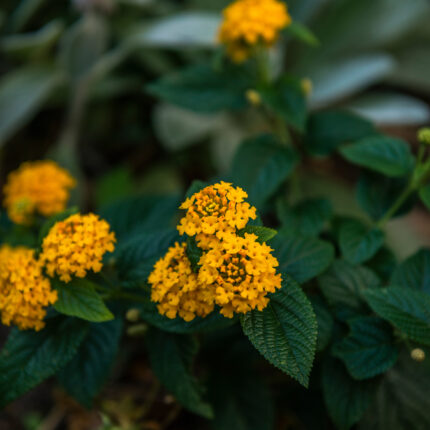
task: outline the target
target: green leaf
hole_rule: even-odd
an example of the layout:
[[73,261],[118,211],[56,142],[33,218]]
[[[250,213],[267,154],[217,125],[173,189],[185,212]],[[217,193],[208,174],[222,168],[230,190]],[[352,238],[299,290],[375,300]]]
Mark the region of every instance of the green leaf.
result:
[[78,351],[74,358],[61,370],[57,376],[60,383],[70,395],[87,408],[91,408],[94,398],[99,392],[109,375],[117,353],[122,329],[122,320],[116,319],[105,323],[90,324],[89,328],[89,332],[80,346]]
[[146,86],[147,92],[156,97],[161,98],[175,105],[201,113],[204,112],[215,112],[227,109],[240,109],[245,107],[247,103],[245,96],[246,90],[252,86],[250,81],[241,68],[232,66],[224,66],[221,70],[217,70],[207,63],[189,67],[162,78]]
[[358,381],[351,378],[340,361],[331,358],[327,358],[323,365],[322,380],[322,384],[324,399],[329,415],[339,430],[348,430],[359,421],[366,410],[370,405],[373,399],[376,386],[374,380]]
[[191,264],[192,269],[196,274],[199,270],[199,266],[200,258],[201,258],[203,254],[203,250],[197,246],[197,245],[196,241],[194,237],[187,237],[187,241],[186,254]]
[[330,201],[323,199],[310,199],[299,203],[292,207],[288,207],[285,201],[280,201],[277,206],[277,214],[281,224],[281,232],[299,234],[305,236],[317,236],[323,229],[326,223],[332,217],[332,207]]
[[0,408],[16,399],[46,379],[52,376],[72,359],[87,332],[87,323],[79,320],[66,318],[53,318],[48,320],[45,328],[37,333],[31,330],[23,331],[14,328],[0,354]]
[[298,155],[291,149],[279,143],[273,135],[263,135],[258,137],[244,141],[237,151],[234,158],[231,170],[234,184],[240,186],[248,193],[250,202],[258,207],[264,204],[276,191],[292,172],[298,161]]
[[368,379],[385,372],[396,363],[398,356],[398,350],[395,345],[391,327],[378,317],[358,317],[348,321],[350,329],[349,335],[335,345],[332,350],[333,355],[341,359],[345,364],[351,376],[356,380]]
[[26,125],[26,124],[41,107],[52,93],[60,86],[63,81],[62,75],[55,69],[48,67],[36,66],[32,66],[12,72],[1,79],[0,84],[0,147],[17,131]]
[[404,176],[410,172],[414,163],[414,159],[409,144],[403,140],[384,136],[373,136],[345,146],[340,149],[341,154],[349,161],[360,166],[368,168],[391,177]]
[[271,295],[269,305],[262,311],[254,310],[241,317],[241,322],[243,330],[257,350],[272,364],[299,381],[302,385],[307,386],[316,348],[317,332],[317,323],[315,314],[309,301],[299,285],[287,275],[283,273],[283,281],[282,288],[276,293]]
[[324,300],[319,296],[312,296],[310,299],[316,316],[318,328],[317,351],[322,351],[329,345],[332,335],[334,324],[334,319]]
[[[362,209],[375,220],[379,220],[393,205],[399,196],[407,186],[407,178],[391,178],[374,172],[366,171],[362,171],[357,184],[357,199]],[[415,203],[415,196],[413,195],[397,210],[394,216],[404,215],[412,209]]]
[[102,322],[110,320],[114,318],[113,314],[109,310],[104,303],[100,296],[96,291],[95,284],[85,279],[79,279],[77,278],[66,284],[57,280],[51,282],[58,293],[58,299],[54,306],[57,311],[68,316],[74,316],[92,322]]
[[374,228],[368,227],[359,221],[352,219],[347,219],[340,224],[339,231],[339,243],[342,255],[347,260],[352,263],[359,264],[364,262],[373,257],[382,246],[384,241],[384,235],[381,230]]
[[366,266],[375,272],[383,281],[387,281],[391,276],[393,272],[397,266],[397,261],[395,256],[393,252],[386,247],[382,247],[376,254],[373,258],[366,263]]
[[43,240],[48,234],[51,229],[57,222],[62,221],[74,214],[78,213],[79,210],[78,207],[71,207],[62,212],[54,215],[47,219],[43,224],[40,230],[38,241],[40,247],[43,242]]
[[426,293],[407,288],[395,287],[389,287],[387,288],[372,290],[367,290],[364,294],[370,306],[378,315],[392,323],[402,332],[411,339],[425,345],[430,345],[430,296]]
[[269,245],[274,248],[274,254],[279,262],[279,270],[283,271],[301,283],[308,281],[324,272],[330,265],[334,259],[334,247],[329,243],[315,238],[298,236],[290,234],[278,234],[275,238],[270,241]]
[[276,114],[284,121],[302,133],[305,127],[307,112],[306,98],[299,79],[284,76],[272,85],[258,88],[258,92],[260,95],[263,102],[267,108]]
[[[214,418],[210,426],[215,430],[274,430],[274,419],[273,402],[271,394],[268,388],[261,379],[255,369],[245,364],[249,357],[243,357],[243,361],[233,369],[226,370],[224,364],[222,373],[213,369],[209,387],[209,395],[214,408]],[[252,377],[248,376],[252,373]]]
[[332,153],[342,144],[355,141],[366,137],[375,134],[375,129],[372,123],[356,115],[343,111],[331,110],[311,114],[307,123],[307,132],[305,138],[305,145],[312,154],[319,155],[328,155]]
[[292,34],[295,38],[304,42],[309,45],[314,47],[319,46],[319,41],[317,37],[312,33],[312,31],[302,24],[294,20],[288,26],[286,31]]
[[213,413],[212,408],[202,397],[202,389],[196,379],[191,372],[191,368],[193,360],[198,350],[198,346],[195,339],[184,335],[175,335],[156,330],[151,330],[146,337],[146,342],[152,369],[159,380],[175,397],[180,404],[192,412],[207,418],[213,418]]
[[430,294],[430,249],[423,249],[407,259],[396,268],[391,279],[391,285],[420,290]]
[[161,229],[173,226],[173,219],[177,212],[179,205],[179,198],[176,196],[138,196],[123,199],[100,209],[98,212],[102,218],[108,222],[115,233],[119,243],[133,238],[138,234],[147,232],[156,229]]
[[97,181],[95,191],[96,206],[100,207],[104,205],[110,204],[118,200],[118,199],[130,196],[134,190],[134,184],[131,172],[126,166],[121,166],[109,171]]
[[243,237],[246,233],[250,234],[254,234],[258,236],[258,242],[263,243],[264,243],[276,236],[277,232],[276,230],[267,227],[261,226],[249,225],[239,231],[238,234]]
[[419,190],[419,195],[421,200],[428,210],[430,210],[430,184],[429,184],[422,186]]
[[118,269],[120,281],[123,287],[139,287],[146,282],[149,275],[152,272],[155,262],[165,254],[170,246],[180,239],[177,231],[173,229],[161,230],[155,230],[138,234],[118,247],[116,254],[116,265]]
[[342,308],[346,306],[355,309],[362,309],[364,302],[363,293],[368,289],[377,288],[380,284],[380,279],[369,269],[362,266],[355,266],[348,262],[343,260],[336,260],[328,271],[318,278],[319,286],[328,302],[331,306]]
[[185,198],[189,198],[190,197],[194,194],[200,191],[204,188],[210,185],[208,182],[206,182],[198,180],[194,180],[188,189],[186,193]]

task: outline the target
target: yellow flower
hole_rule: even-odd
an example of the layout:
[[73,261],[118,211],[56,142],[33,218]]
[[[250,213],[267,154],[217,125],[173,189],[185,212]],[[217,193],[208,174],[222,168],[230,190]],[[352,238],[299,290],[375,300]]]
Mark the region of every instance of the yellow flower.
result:
[[26,224],[30,223],[32,218],[35,213],[45,216],[49,216],[64,210],[69,198],[70,189],[75,186],[75,180],[70,176],[68,172],[60,167],[54,161],[38,161],[23,163],[19,169],[11,173],[3,190],[5,196],[4,205],[7,209],[10,219],[17,224]]
[[268,47],[272,46],[276,41],[278,37],[279,31],[288,26],[291,22],[291,18],[287,11],[287,7],[283,2],[276,0],[236,0],[223,11],[223,21],[219,30],[218,38],[221,43],[225,44],[230,57],[236,62],[241,62],[248,58],[252,51],[252,47],[258,44]]
[[275,292],[281,285],[281,275],[276,273],[277,259],[271,254],[272,250],[268,245],[259,243],[256,235],[246,233],[244,237],[235,236],[213,244],[213,248],[203,254],[199,263],[201,267],[198,276],[201,283],[206,285],[205,288],[214,294],[215,303],[221,307],[220,312],[225,316],[231,318],[234,313],[245,313],[256,308],[261,311],[267,306],[269,300],[266,294]]
[[192,271],[191,265],[186,253],[186,244],[175,243],[175,245],[169,248],[165,256],[156,263],[153,272],[149,275],[148,282],[152,285],[151,300],[158,303],[158,309],[159,313],[173,319],[178,315],[186,321],[191,321],[195,316],[206,317],[214,308],[214,303],[212,291],[203,289],[198,279],[197,274]]
[[256,208],[243,200],[247,197],[247,193],[238,187],[234,188],[230,183],[221,182],[207,187],[196,193],[185,201],[179,208],[186,210],[186,215],[179,221],[178,230],[181,235],[196,236],[197,243],[203,249],[208,249],[213,243],[236,234],[238,229],[244,228],[250,219],[256,219]]
[[49,280],[43,276],[41,262],[36,260],[34,256],[34,251],[23,247],[15,248],[11,248],[6,245],[0,246],[0,308],[2,323],[6,325],[16,324],[20,330],[31,329],[38,331],[46,325],[43,320],[46,314],[46,307],[57,302],[57,292],[51,289]]
[[69,282],[73,276],[81,278],[86,276],[87,271],[99,272],[102,268],[102,260],[104,253],[114,251],[115,235],[112,231],[111,233],[109,224],[104,220],[100,220],[98,216],[93,214],[84,215],[76,214],[56,223],[51,229],[43,241],[42,248],[41,261],[45,264],[48,275],[52,277],[57,274],[62,281]]

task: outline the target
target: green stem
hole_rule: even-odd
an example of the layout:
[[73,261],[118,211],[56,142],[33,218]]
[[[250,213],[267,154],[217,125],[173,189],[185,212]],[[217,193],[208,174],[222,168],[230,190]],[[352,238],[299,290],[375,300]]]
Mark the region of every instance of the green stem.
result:
[[395,214],[401,207],[411,194],[415,191],[416,187],[410,182],[405,189],[394,203],[377,223],[377,227],[382,228]]

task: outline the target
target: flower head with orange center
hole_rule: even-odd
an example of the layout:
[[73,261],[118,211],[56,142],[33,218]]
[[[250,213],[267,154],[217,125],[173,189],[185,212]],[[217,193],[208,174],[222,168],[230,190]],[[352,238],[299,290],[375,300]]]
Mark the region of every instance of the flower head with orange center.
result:
[[61,280],[68,283],[74,276],[81,278],[85,277],[88,271],[99,272],[102,268],[102,261],[103,257],[106,252],[112,252],[116,241],[114,233],[110,231],[110,225],[105,221],[100,219],[97,215],[91,214],[85,215],[75,214],[62,221],[57,222],[51,229],[43,241],[40,259],[45,264],[46,270],[49,276],[58,275]]
[[256,235],[245,233],[244,237],[237,236],[220,241],[207,252],[204,252],[200,260],[199,281],[214,294],[216,304],[221,307],[221,313],[225,316],[231,318],[234,313],[245,313],[254,309],[262,310],[267,306],[269,299],[266,294],[275,292],[281,285],[281,275],[275,272],[279,261],[271,254],[272,249],[264,243],[258,243]]
[[195,236],[199,245],[202,249],[206,249],[210,247],[211,243],[236,234],[237,230],[244,228],[250,219],[256,219],[256,208],[243,200],[247,197],[247,193],[238,187],[234,187],[229,183],[221,182],[214,185],[209,186],[194,194],[183,203],[180,208],[186,210],[186,214],[181,220],[178,226],[178,230],[181,235]]
[[17,224],[26,224],[30,223],[33,216],[37,213],[43,216],[50,216],[64,210],[69,198],[70,190],[77,184],[68,172],[60,167],[54,161],[37,161],[22,164],[19,169],[11,173],[3,190],[5,196],[4,205],[7,209],[10,219]]
[[159,261],[155,264],[154,269],[147,280],[152,285],[151,296],[151,300],[158,303],[158,310],[160,314],[165,315],[169,318],[175,318],[177,315],[186,321],[191,321],[196,316],[205,317],[214,310],[214,295],[210,289],[203,289],[199,281],[197,274],[192,271],[191,264],[186,254],[186,244],[175,243]]
[[46,325],[43,320],[46,314],[46,307],[57,302],[57,292],[51,289],[49,280],[43,276],[42,265],[34,256],[34,251],[23,247],[15,248],[11,248],[5,244],[0,247],[0,310],[2,323],[6,325],[15,324],[20,330],[31,329],[38,331]]
[[223,11],[223,20],[218,34],[218,38],[221,43],[225,45],[230,56],[235,62],[241,62],[245,60],[250,56],[253,46],[260,44],[266,47],[272,46],[278,38],[279,32],[291,23],[291,18],[284,3],[278,0],[236,0]]

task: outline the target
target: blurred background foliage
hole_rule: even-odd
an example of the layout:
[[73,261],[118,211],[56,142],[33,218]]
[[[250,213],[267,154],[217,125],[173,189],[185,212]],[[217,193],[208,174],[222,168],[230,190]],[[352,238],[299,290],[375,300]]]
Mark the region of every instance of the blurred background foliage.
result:
[[[217,49],[215,41],[222,8],[229,2],[224,0],[75,0],[67,4],[46,0],[23,0],[19,2],[4,0],[1,7],[0,143],[3,175],[24,160],[47,155],[66,164],[77,175],[90,179],[104,177],[100,193],[116,182],[121,189],[131,186],[131,175],[138,178],[139,190],[164,191],[183,190],[193,177],[205,177],[226,170],[240,141],[264,126],[252,110],[240,114],[229,112],[201,114],[154,100],[144,89],[148,83],[191,62],[195,63],[213,56]],[[283,69],[312,81],[313,88],[309,103],[311,110],[331,106],[348,108],[384,126],[416,126],[426,123],[430,117],[428,98],[430,91],[429,32],[430,6],[426,0],[292,0],[287,3],[293,18],[308,25],[319,39],[319,47],[308,46],[285,36],[272,55],[272,72],[276,74]]]

